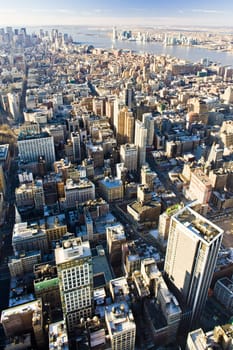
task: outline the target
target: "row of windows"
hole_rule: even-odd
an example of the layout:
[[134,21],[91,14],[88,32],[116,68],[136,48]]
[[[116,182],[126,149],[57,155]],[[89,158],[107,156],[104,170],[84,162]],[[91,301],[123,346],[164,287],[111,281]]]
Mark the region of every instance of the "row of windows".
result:
[[91,317],[92,312],[91,308],[87,308],[89,309],[84,309],[74,313],[70,314],[67,315],[67,319],[68,325],[69,330],[72,331],[75,325],[77,325],[80,319],[82,318],[87,319],[89,317]]
[[86,307],[91,305],[91,290],[89,286],[88,288],[84,288],[68,293],[64,294],[64,299],[66,307],[67,312],[73,311],[78,309]]
[[65,292],[66,291],[70,289],[74,289],[80,287],[84,285],[88,285],[90,282],[89,264],[88,263],[84,263],[83,265],[76,266],[62,271],[63,288]]

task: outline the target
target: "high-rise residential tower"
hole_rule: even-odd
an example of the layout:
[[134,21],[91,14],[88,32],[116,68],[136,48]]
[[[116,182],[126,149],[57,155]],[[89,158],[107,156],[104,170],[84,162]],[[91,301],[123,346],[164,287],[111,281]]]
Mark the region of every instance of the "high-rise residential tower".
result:
[[200,316],[206,302],[208,290],[210,286],[218,254],[222,239],[223,230],[193,210],[189,207],[185,207],[172,217],[170,226],[167,249],[165,261],[165,273],[168,278],[175,288],[180,298],[191,311],[190,325],[192,326]]

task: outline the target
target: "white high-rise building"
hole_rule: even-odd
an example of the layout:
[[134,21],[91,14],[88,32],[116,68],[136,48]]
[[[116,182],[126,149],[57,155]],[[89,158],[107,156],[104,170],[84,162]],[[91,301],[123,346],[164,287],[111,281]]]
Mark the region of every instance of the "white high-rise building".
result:
[[189,207],[185,207],[173,216],[171,220],[165,262],[165,273],[174,286],[178,294],[185,303],[191,309],[191,314],[190,325],[194,324],[201,314],[204,308],[216,263],[218,254],[222,239],[223,230],[193,210]]
[[47,133],[33,134],[30,135],[27,133],[22,132],[19,136],[17,141],[20,158],[23,161],[34,162],[38,161],[38,160],[40,156],[44,157],[46,162],[51,165],[55,161],[55,157],[54,138],[48,135]]
[[62,247],[55,248],[55,259],[57,267],[59,281],[59,285],[62,304],[63,314],[66,319],[68,330],[73,332],[74,326],[78,324],[81,318],[86,319],[92,315],[93,291],[93,280],[92,257],[89,242],[82,242],[80,238],[73,238],[62,242]]
[[146,157],[146,153],[147,135],[147,130],[145,126],[141,121],[137,120],[136,119],[135,126],[135,145],[138,146],[138,166],[140,167],[145,163]]
[[129,171],[133,171],[137,170],[138,151],[138,147],[136,145],[132,144],[125,144],[120,146],[120,159],[121,161],[127,169]]
[[147,130],[147,146],[152,146],[154,141],[154,120],[152,114],[153,113],[144,113],[142,116],[142,120]]

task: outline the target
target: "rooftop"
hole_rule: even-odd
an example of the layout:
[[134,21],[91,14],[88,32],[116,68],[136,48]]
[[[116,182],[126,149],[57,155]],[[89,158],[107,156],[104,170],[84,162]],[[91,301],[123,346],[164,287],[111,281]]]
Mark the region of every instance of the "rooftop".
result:
[[65,214],[60,214],[51,216],[44,217],[44,218],[39,220],[39,222],[40,226],[45,225],[46,229],[52,229],[58,226],[66,226],[66,221]]
[[104,248],[102,246],[98,246],[97,249],[97,255],[96,255],[92,257],[93,263],[93,276],[98,275],[103,272],[106,283],[107,283],[112,279],[112,275],[107,258],[105,254]]
[[58,322],[50,324],[49,327],[49,349],[54,350],[59,349],[68,350],[69,348],[68,343],[68,339],[65,322],[63,320]]
[[100,183],[109,188],[112,188],[122,186],[122,181],[120,179],[114,178],[105,177],[103,180],[100,180]]
[[135,240],[127,244],[129,252],[129,255],[126,257],[130,260],[133,260],[138,259],[143,260],[147,258],[154,258],[155,262],[156,261],[160,260],[160,256],[158,252],[155,247],[151,246],[150,246],[143,241],[142,239],[137,239],[139,240]]
[[227,277],[224,277],[217,281],[217,283],[220,283],[225,287],[232,293],[233,293],[233,281]]
[[42,304],[41,299],[37,299],[37,300],[32,301],[13,307],[11,307],[7,309],[2,311],[1,318],[1,322],[9,317],[10,317],[13,315],[21,313],[27,313],[29,312],[41,310],[41,306]]
[[136,331],[136,326],[134,320],[134,318],[132,312],[129,308],[128,304],[124,302],[120,302],[122,303],[115,303],[111,305],[106,307],[105,312],[105,316],[110,335],[114,336],[123,331],[129,330]]
[[40,263],[42,264],[38,264],[34,265],[34,277],[35,275],[34,284],[34,290],[37,291],[48,288],[58,286],[58,284],[57,271],[56,266],[50,264]]
[[107,232],[109,232],[112,238],[112,240],[121,240],[126,239],[124,227],[121,224],[117,223],[111,226],[107,226]]
[[135,201],[127,205],[135,211],[140,214],[144,212],[149,209],[154,208],[161,208],[161,203],[158,201],[151,200],[151,201],[144,203],[146,204],[142,204],[138,201]]
[[62,242],[62,247],[59,247],[55,249],[55,260],[57,265],[70,261],[77,259],[91,257],[91,253],[90,246],[88,241],[82,242],[80,238],[72,238]]
[[189,207],[186,207],[173,216],[174,219],[181,224],[187,229],[194,235],[199,237],[203,240],[208,243],[210,243],[217,237],[223,234],[223,230],[204,217],[199,214],[193,210]]
[[87,179],[83,179],[78,182],[74,182],[72,179],[68,179],[66,182],[66,190],[71,190],[75,189],[79,190],[84,189],[88,187],[93,187],[94,185],[91,181]]
[[112,288],[114,296],[113,297],[114,301],[115,299],[116,301],[119,296],[123,296],[123,298],[127,298],[129,294],[129,287],[127,281],[125,277],[119,277],[121,278],[117,278],[110,281],[110,284]]
[[18,137],[18,141],[20,141],[32,139],[38,139],[51,137],[47,132],[35,133],[36,132],[32,130],[31,132],[27,131],[28,132],[24,131],[21,131]]
[[14,225],[13,232],[12,241],[15,242],[21,240],[27,239],[32,237],[36,235],[39,236],[45,236],[45,233],[41,231],[38,227],[33,225],[29,226],[27,222],[23,222],[21,223],[17,223]]

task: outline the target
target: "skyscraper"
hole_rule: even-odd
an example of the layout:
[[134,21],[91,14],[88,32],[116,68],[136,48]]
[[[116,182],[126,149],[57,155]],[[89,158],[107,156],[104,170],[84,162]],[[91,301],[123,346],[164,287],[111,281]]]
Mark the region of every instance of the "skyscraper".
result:
[[152,146],[153,145],[154,137],[154,120],[152,114],[153,113],[143,113],[142,118],[142,120],[147,130],[147,144],[148,146]]
[[138,166],[140,166],[140,167],[145,163],[146,157],[146,153],[147,135],[147,130],[145,126],[141,121],[137,120],[136,119],[135,126],[135,145],[138,146]]
[[137,170],[138,151],[138,149],[136,145],[126,143],[128,144],[121,145],[120,148],[120,157],[122,164],[123,162],[128,171],[133,171]]
[[223,230],[221,229],[189,207],[185,207],[172,217],[169,233],[167,249],[165,261],[165,274],[176,289],[177,294],[184,303],[190,308],[191,312],[190,325],[192,326],[200,316],[206,302],[209,285],[210,286],[219,250],[222,240]]
[[116,136],[118,144],[123,144],[127,142],[132,143],[134,138],[134,126],[135,120],[133,116],[133,114],[127,107],[123,107],[118,113],[116,120],[115,129],[116,127]]
[[62,247],[55,248],[55,259],[57,267],[63,314],[66,319],[68,330],[73,331],[75,325],[77,325],[81,318],[86,318],[91,316],[92,312],[93,286],[92,257],[89,242],[82,242],[79,237],[63,241]]
[[81,149],[80,138],[80,134],[77,132],[72,132],[71,135],[71,139],[73,147],[73,156],[74,162],[80,161],[81,159]]

